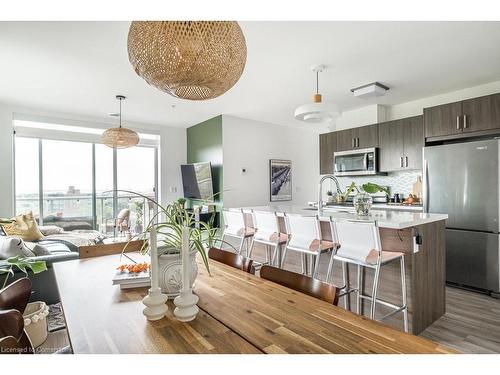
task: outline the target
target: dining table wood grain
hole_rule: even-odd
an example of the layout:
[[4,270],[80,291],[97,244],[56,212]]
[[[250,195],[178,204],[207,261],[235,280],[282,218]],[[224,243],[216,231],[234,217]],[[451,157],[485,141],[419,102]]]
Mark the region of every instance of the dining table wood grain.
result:
[[198,304],[200,311],[196,319],[188,323],[178,322],[173,315],[173,303],[169,301],[169,311],[167,317],[155,322],[148,322],[142,313],[143,305],[141,300],[147,293],[147,288],[123,290],[111,284],[112,275],[120,260],[118,254],[96,258],[76,260],[54,264],[56,277],[71,344],[75,353],[265,353],[320,353],[357,354],[380,353],[390,354],[405,353],[455,353],[455,351],[430,340],[396,330],[383,324],[355,314],[344,309],[215,261],[210,260],[210,275],[200,260],[194,291],[199,297]]

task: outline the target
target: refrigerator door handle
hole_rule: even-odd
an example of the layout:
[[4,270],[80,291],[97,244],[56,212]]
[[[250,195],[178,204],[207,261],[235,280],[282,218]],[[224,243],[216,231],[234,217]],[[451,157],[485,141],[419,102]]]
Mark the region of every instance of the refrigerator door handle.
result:
[[423,190],[424,188],[423,195],[424,196],[423,209],[424,213],[428,213],[429,207],[429,190],[430,192],[429,185],[428,164],[427,160],[424,160],[424,183]]

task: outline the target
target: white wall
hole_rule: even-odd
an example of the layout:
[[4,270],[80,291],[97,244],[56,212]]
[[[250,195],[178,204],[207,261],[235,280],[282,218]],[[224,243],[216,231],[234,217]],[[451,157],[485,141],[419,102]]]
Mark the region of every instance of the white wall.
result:
[[478,97],[488,95],[500,92],[500,81],[499,81],[489,83],[455,91],[404,103],[387,107],[387,120],[393,120],[422,114],[424,108],[453,102]]
[[[270,204],[269,189],[269,159],[284,159],[292,161],[292,184],[293,188],[292,201],[283,203],[303,206],[309,201],[316,199],[317,184],[319,176],[319,141],[318,132],[310,129],[300,129],[223,115],[223,148],[224,168],[223,172],[224,200],[224,206],[232,207]],[[247,169],[246,175],[241,173],[242,166]]]
[[368,125],[374,124],[380,122],[386,121],[386,108],[381,105],[373,104],[375,105],[370,105],[354,110],[342,112],[340,116],[334,120],[334,125],[330,126],[331,130],[339,130]]
[[[104,128],[117,125],[108,118],[90,117],[44,110],[40,109],[5,105],[0,103],[0,217],[9,217],[14,214],[13,183],[13,121],[14,113],[31,115],[56,119],[62,119],[70,125]],[[170,202],[182,196],[182,184],[179,164],[186,163],[186,132],[184,128],[164,127],[155,125],[126,122],[133,128],[139,131],[150,132],[161,136],[159,166],[160,177],[159,184],[159,195],[162,203]]]

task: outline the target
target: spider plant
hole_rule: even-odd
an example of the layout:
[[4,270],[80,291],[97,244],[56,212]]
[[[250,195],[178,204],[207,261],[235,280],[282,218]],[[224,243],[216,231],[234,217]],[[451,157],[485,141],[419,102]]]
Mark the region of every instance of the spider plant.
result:
[[[136,195],[146,199],[156,206],[157,212],[150,219],[143,233],[136,234],[136,238],[141,238],[155,227],[158,235],[159,255],[164,254],[176,254],[180,253],[182,246],[182,230],[185,225],[189,228],[189,245],[191,251],[198,251],[209,274],[210,270],[206,249],[215,246],[216,242],[227,244],[232,247],[232,245],[218,237],[218,228],[214,227],[215,212],[207,223],[196,220],[196,213],[193,211],[188,211],[184,206],[185,199],[181,198],[177,201],[165,206],[162,205],[152,198],[146,196],[132,191],[118,190],[118,191]],[[141,249],[141,254],[146,254],[149,250],[149,241],[145,240]],[[125,246],[122,252],[123,255],[130,240]]]

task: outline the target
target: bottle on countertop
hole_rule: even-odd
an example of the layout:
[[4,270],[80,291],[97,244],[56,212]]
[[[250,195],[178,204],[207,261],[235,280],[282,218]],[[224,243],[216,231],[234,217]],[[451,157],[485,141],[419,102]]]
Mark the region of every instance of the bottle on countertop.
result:
[[420,199],[422,196],[422,179],[420,175],[417,176],[417,180],[413,185],[413,194],[416,198]]

